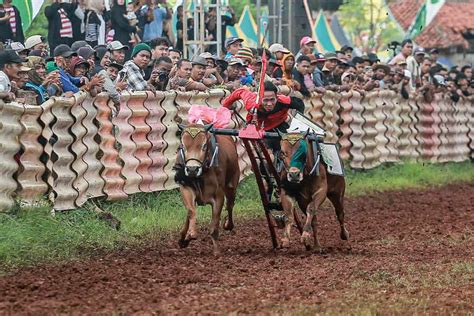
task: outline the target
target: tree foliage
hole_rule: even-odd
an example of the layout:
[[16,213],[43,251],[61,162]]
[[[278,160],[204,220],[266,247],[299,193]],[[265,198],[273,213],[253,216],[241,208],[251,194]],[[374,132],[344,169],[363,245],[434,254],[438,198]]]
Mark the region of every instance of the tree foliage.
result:
[[396,40],[401,40],[403,37],[403,33],[397,25],[395,21],[389,16],[385,2],[382,0],[345,0],[339,9],[338,13],[341,22],[347,34],[351,39],[354,44],[364,52],[376,52],[381,50],[390,42]]

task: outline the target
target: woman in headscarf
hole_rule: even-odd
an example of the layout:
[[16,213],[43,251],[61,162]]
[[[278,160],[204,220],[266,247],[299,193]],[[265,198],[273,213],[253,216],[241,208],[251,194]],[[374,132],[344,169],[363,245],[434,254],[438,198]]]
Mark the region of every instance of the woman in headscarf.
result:
[[55,91],[60,89],[60,81],[58,72],[54,71],[47,74],[45,62],[43,58],[35,56],[31,56],[27,58],[27,66],[32,69],[28,73],[28,81],[24,87],[27,90],[35,92],[37,96],[37,104],[41,104],[49,99],[51,91]]
[[295,63],[295,58],[294,56],[291,52],[290,54],[286,54],[282,59],[282,73],[283,71],[282,80],[282,84],[287,86],[292,89],[296,90],[300,90],[300,86],[297,81],[293,79],[293,74],[292,74]]

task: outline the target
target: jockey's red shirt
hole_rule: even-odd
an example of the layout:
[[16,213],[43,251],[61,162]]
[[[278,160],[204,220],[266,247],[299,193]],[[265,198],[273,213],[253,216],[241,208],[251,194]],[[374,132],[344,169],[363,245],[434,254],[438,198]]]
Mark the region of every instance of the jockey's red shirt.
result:
[[[268,112],[261,109],[256,105],[257,93],[249,91],[243,87],[236,90],[222,101],[223,106],[230,109],[233,103],[239,100],[242,100],[247,111],[249,111],[256,106],[257,112],[258,127],[266,131],[274,129],[284,123],[288,117],[288,113],[289,109],[295,109],[303,114],[304,110],[304,104],[302,100],[296,97],[291,97],[277,94],[277,101],[273,110]],[[248,122],[252,119],[249,113],[246,118]]]

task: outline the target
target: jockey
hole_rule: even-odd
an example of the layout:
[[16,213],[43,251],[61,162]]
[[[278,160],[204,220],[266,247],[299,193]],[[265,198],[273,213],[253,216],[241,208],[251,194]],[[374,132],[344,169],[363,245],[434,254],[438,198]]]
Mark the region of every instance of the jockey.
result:
[[[256,104],[257,94],[256,92],[252,92],[243,87],[236,90],[230,95],[223,100],[222,105],[227,108],[232,109],[235,101],[242,100],[247,111],[249,111],[255,107],[257,110],[257,128],[270,132],[274,132],[278,131],[285,134],[290,125],[287,122],[289,109],[294,109],[300,113],[304,113],[304,103],[300,98],[281,95],[282,94],[277,94],[277,88],[271,81],[265,81],[264,86],[264,93],[260,105]],[[267,140],[267,145],[274,151],[278,151],[280,148],[278,140]],[[247,121],[251,121],[253,115],[249,114],[247,116]]]

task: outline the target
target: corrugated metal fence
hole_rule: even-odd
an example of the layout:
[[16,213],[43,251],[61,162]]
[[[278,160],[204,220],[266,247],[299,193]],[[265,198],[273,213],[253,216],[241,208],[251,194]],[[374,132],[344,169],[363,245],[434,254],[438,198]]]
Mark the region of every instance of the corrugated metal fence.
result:
[[[84,93],[79,93],[71,98],[53,98],[40,106],[15,103],[0,103],[0,210],[6,210],[14,205],[15,199],[33,202],[48,196],[56,210],[66,210],[78,208],[89,199],[102,196],[110,200],[126,199],[128,195],[140,192],[149,192],[176,188],[172,171],[179,142],[177,135],[177,122],[187,122],[187,113],[193,103],[219,108],[221,99],[227,95],[228,91],[215,89],[205,93],[167,91],[163,92],[140,92],[124,95],[117,115],[112,116],[113,108],[106,93],[93,98]],[[473,157],[474,139],[474,109],[473,102],[462,100],[456,103],[441,95],[437,95],[435,101],[428,103],[420,97],[414,97],[407,100],[390,91],[369,92],[363,96],[357,90],[340,94],[329,91],[322,95],[315,94],[304,100],[307,115],[327,129],[327,141],[341,144],[341,155],[354,169],[370,169],[386,162],[397,162],[401,160],[422,160],[432,162],[462,161]],[[242,176],[250,174],[250,164],[241,141],[237,140]],[[238,104],[237,109],[243,117],[246,113],[242,104]],[[230,128],[238,127],[240,122],[234,117]]]

